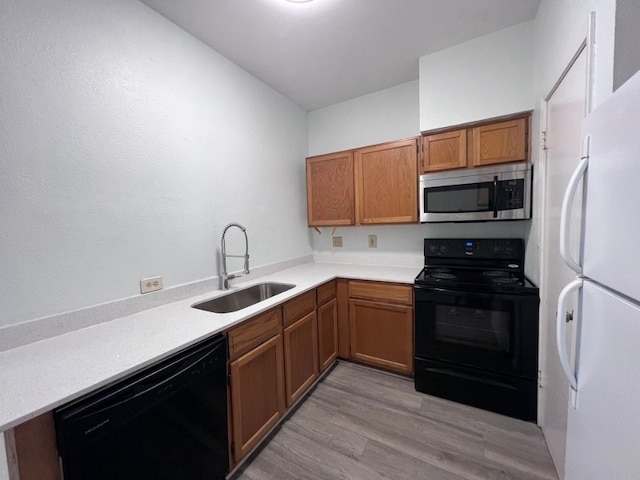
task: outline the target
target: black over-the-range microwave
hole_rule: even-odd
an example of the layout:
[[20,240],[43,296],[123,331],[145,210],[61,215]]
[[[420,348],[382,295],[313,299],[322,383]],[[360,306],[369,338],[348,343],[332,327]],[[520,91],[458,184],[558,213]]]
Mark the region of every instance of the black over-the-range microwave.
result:
[[527,163],[518,163],[425,174],[420,177],[420,219],[421,223],[442,222],[461,222],[507,220],[521,220],[531,218],[532,166]]

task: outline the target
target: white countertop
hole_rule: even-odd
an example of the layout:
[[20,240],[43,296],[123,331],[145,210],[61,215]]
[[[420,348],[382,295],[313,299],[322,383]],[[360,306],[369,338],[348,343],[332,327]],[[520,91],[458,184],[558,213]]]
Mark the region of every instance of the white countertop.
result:
[[182,300],[9,350],[0,353],[0,431],[7,430],[27,420],[81,396],[197,342],[254,316],[334,278],[361,279],[412,284],[420,269],[413,267],[395,267],[370,265],[310,263],[246,282],[233,283],[231,291],[266,281],[296,284],[295,288],[240,311],[226,314],[217,314],[191,308],[194,303],[228,293],[220,290]]

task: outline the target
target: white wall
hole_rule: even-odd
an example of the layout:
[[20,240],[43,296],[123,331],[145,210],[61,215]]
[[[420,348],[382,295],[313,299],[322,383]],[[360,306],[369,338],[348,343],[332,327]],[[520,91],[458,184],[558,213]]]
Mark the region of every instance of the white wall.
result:
[[[311,155],[321,154],[419,135],[419,104],[418,81],[404,84],[318,110],[309,113],[309,151]],[[429,237],[477,237],[510,236],[526,238],[529,222],[490,222],[486,223],[368,226],[339,228],[334,235],[343,237],[343,248],[333,248],[330,233],[331,229],[322,229],[322,235],[313,234],[314,256],[319,261],[346,262],[411,266],[419,267],[423,262],[423,239]],[[368,234],[376,234],[378,246],[375,250],[368,247]]]
[[[138,1],[58,0],[31,2],[4,0],[0,9],[0,43],[3,52],[0,73],[0,272],[0,326],[136,295],[140,278],[163,274],[166,288],[218,275],[219,238],[226,222],[239,221],[248,227],[253,267],[311,254],[310,235],[306,226],[304,158],[307,150],[307,113]],[[240,238],[230,234],[229,251],[241,248]]]
[[419,66],[420,84],[420,131],[426,131],[533,109],[534,105],[533,88],[533,22],[525,22],[420,58]]
[[616,0],[616,7],[614,73],[614,89],[618,88],[624,83],[640,69],[640,50],[638,47],[638,26],[640,23],[640,2],[637,0]]
[[316,155],[381,143],[419,135],[419,126],[418,81],[416,80],[310,112],[308,116],[309,155]]

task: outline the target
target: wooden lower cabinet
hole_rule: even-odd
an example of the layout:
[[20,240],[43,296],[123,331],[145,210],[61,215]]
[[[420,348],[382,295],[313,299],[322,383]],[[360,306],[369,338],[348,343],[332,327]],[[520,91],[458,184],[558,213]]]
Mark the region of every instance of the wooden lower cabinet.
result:
[[320,373],[322,372],[332,364],[337,357],[338,351],[338,334],[337,311],[337,302],[335,298],[318,307],[317,319],[318,323],[318,340],[319,362]]
[[[17,480],[59,480],[61,476],[56,441],[53,412],[49,411],[22,424],[4,433],[8,456],[9,478]],[[5,454],[1,450],[0,454]]]
[[230,363],[232,411],[233,425],[233,449],[235,463],[243,458],[281,418],[285,411],[285,385],[284,378],[282,334],[279,333],[257,347]]
[[359,299],[350,299],[349,304],[351,351],[351,358],[360,362],[399,373],[411,375],[413,371],[413,310],[411,306]]
[[287,407],[291,406],[313,383],[318,376],[318,351],[316,314],[315,310],[284,329],[284,358],[286,382],[286,401]]

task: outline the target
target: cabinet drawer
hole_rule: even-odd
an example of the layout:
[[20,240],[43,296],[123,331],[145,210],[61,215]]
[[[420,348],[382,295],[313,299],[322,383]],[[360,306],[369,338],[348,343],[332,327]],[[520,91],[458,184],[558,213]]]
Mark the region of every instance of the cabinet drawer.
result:
[[354,298],[358,298],[380,300],[387,302],[409,305],[413,305],[413,290],[412,286],[407,285],[373,282],[350,281],[349,284],[349,297]]
[[316,294],[315,290],[311,290],[285,303],[283,307],[283,319],[285,327],[291,324],[298,319],[314,311],[316,307]]
[[336,283],[334,279],[318,287],[317,288],[317,305],[319,306],[324,304],[336,297]]
[[280,331],[282,323],[282,316],[280,308],[276,308],[247,321],[232,329],[228,332],[229,354],[230,358],[235,358],[247,352],[260,344]]

